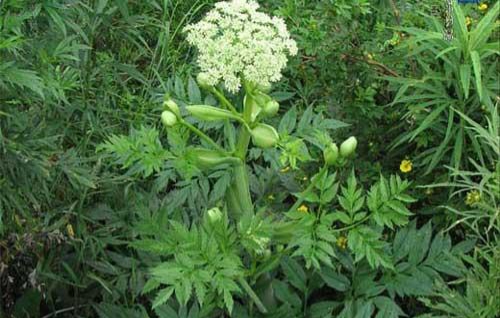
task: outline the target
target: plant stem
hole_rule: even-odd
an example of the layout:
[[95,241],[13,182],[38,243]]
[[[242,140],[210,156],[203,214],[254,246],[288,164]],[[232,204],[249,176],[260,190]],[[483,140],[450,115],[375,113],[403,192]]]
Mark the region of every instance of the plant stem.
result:
[[243,288],[247,294],[248,294],[259,310],[260,312],[265,314],[268,312],[264,305],[246,281],[246,280],[239,276],[238,280],[240,284]]
[[311,182],[307,188],[302,192],[300,196],[294,204],[288,211],[288,213],[297,210],[299,206],[303,203],[305,197],[313,190],[316,185],[318,181],[328,169],[328,166],[325,164],[318,173],[316,178],[313,180],[311,180]]
[[231,102],[229,102],[225,96],[216,88],[212,88],[211,91],[219,100],[221,103],[233,113],[236,114],[238,114],[238,112]]
[[200,130],[191,124],[183,120],[181,123],[202,139],[209,143],[210,145],[219,151],[223,152],[224,153],[226,152],[224,148],[223,148],[219,145],[213,140],[208,136],[205,134]]
[[359,221],[348,226],[341,228],[336,229],[332,229],[332,232],[338,232],[345,231],[358,226],[359,225],[365,222],[369,219],[370,219],[371,215],[368,215]]
[[[241,165],[237,165],[234,169],[234,175],[233,183],[229,189],[227,195],[229,208],[237,215],[241,216],[244,215],[254,215],[254,210],[249,187],[249,181],[246,163],[246,157],[250,140],[250,133],[246,124],[242,124],[239,130],[235,153],[235,156],[241,159],[242,163]],[[245,122],[250,122],[251,116],[251,109],[245,105],[243,105],[243,118]],[[252,98],[248,93],[246,98]]]

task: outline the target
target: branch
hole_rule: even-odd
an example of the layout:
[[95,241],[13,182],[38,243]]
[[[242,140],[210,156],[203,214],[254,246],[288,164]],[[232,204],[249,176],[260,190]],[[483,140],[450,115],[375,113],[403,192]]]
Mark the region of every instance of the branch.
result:
[[343,54],[342,59],[347,59],[358,62],[359,61],[364,62],[370,65],[374,65],[375,66],[381,70],[383,74],[388,75],[390,75],[396,77],[400,77],[400,75],[395,71],[391,69],[385,65],[372,59],[367,58],[365,59],[356,57],[351,55]]

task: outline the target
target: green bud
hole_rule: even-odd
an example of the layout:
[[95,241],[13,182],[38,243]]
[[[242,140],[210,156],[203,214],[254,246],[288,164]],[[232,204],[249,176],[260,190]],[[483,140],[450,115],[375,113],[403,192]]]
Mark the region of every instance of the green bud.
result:
[[178,105],[171,99],[169,98],[163,102],[163,104],[164,108],[165,108],[173,113],[177,116],[180,117],[180,111]]
[[161,115],[161,120],[163,124],[167,127],[171,127],[175,125],[177,123],[177,119],[176,115],[172,112],[168,110],[164,111],[163,111]]
[[211,83],[209,79],[209,76],[205,73],[199,73],[197,76],[197,82],[201,88],[205,89],[209,90],[208,89],[212,88],[213,85]]
[[223,217],[223,215],[219,208],[215,207],[207,211],[208,218],[209,222],[213,224],[221,221]]
[[192,106],[187,106],[186,108],[189,112],[192,115],[198,119],[206,121],[215,121],[228,119],[232,119],[239,120],[240,118],[229,111],[219,108],[211,106],[205,105],[196,105]]
[[270,100],[264,105],[263,110],[264,114],[270,117],[275,115],[278,113],[279,109],[280,106],[278,102],[274,100]]
[[192,148],[187,151],[188,159],[200,169],[204,170],[208,170],[217,166],[221,164],[236,164],[240,162],[239,158],[232,157],[220,152],[203,148]]
[[264,85],[262,84],[258,84],[256,88],[261,92],[265,93],[269,93],[271,90],[271,85],[269,84]]
[[357,145],[357,141],[355,137],[353,136],[351,136],[341,144],[340,149],[340,155],[345,158],[348,157],[354,153],[356,149]]
[[279,136],[275,128],[269,125],[265,124],[258,124],[251,132],[253,142],[257,147],[264,148],[269,148],[273,147],[277,144],[279,140]]
[[338,147],[335,143],[331,143],[330,145],[326,147],[323,153],[324,159],[327,165],[334,165],[337,161],[339,155],[339,151]]

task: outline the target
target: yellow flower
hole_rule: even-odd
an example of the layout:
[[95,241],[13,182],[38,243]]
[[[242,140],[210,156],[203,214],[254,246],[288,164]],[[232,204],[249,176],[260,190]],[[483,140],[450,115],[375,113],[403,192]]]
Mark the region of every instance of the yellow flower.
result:
[[288,166],[280,170],[282,173],[286,173],[287,172],[290,170],[290,167]]
[[401,172],[406,173],[407,173],[411,172],[413,167],[412,164],[411,160],[409,160],[405,159],[404,161],[403,159],[400,165],[400,168]]
[[467,27],[471,25],[472,23],[472,18],[468,17],[466,17],[465,22],[465,23]]
[[372,54],[368,53],[367,55],[368,59],[372,60],[374,57]]
[[347,245],[347,238],[343,236],[342,236],[337,239],[336,244],[340,249],[346,249]]
[[74,238],[75,235],[74,230],[71,224],[67,224],[66,228],[68,235],[72,238]]
[[297,210],[298,212],[307,213],[309,212],[307,211],[309,211],[307,206],[305,205],[301,205]]
[[481,201],[481,196],[480,192],[476,190],[471,190],[473,191],[468,192],[465,200],[466,205],[472,206],[473,205]]
[[478,8],[480,11],[486,11],[488,9],[488,5],[485,3],[483,3],[479,5]]

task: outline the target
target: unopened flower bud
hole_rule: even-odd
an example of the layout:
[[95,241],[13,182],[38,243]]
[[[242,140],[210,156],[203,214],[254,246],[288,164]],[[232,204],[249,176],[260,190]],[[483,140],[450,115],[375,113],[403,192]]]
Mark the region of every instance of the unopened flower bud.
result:
[[278,102],[274,100],[270,100],[264,105],[263,110],[264,114],[271,117],[272,116],[276,115],[279,110],[280,105],[279,104]]
[[189,161],[196,165],[200,169],[204,170],[208,170],[218,166],[222,164],[236,164],[240,163],[239,159],[213,150],[201,148],[191,148],[186,151],[186,153]]
[[326,164],[329,165],[334,165],[337,161],[339,155],[339,151],[338,147],[335,143],[331,143],[330,145],[326,147],[323,153],[324,159]]
[[219,208],[215,207],[207,211],[209,221],[213,224],[218,222],[221,220],[222,220],[223,215]]
[[357,139],[353,136],[351,136],[341,144],[340,149],[340,155],[345,158],[350,156],[355,152],[357,145]]
[[257,90],[258,90],[263,93],[269,93],[271,90],[271,85],[269,84],[264,84],[266,85],[260,84],[257,85]]
[[165,108],[175,114],[175,115],[180,117],[180,111],[178,106],[176,102],[169,98],[163,102],[164,109]]
[[251,132],[253,142],[257,147],[264,148],[269,148],[273,147],[277,144],[279,140],[279,136],[275,128],[269,125],[265,124],[258,124]]
[[209,78],[208,74],[204,73],[199,73],[197,76],[197,82],[200,87],[204,89],[209,89],[213,86]]
[[161,115],[161,120],[163,124],[167,127],[171,127],[175,125],[177,123],[177,119],[176,115],[172,112],[168,110],[164,111],[163,111]]

